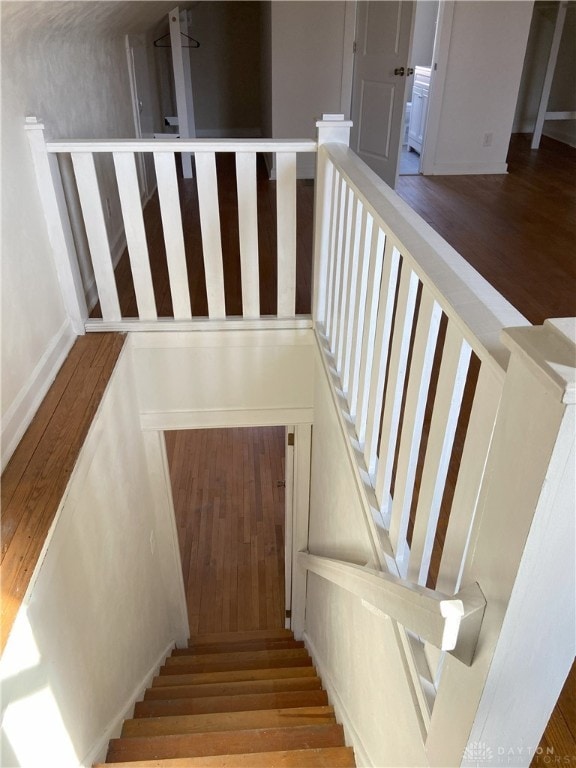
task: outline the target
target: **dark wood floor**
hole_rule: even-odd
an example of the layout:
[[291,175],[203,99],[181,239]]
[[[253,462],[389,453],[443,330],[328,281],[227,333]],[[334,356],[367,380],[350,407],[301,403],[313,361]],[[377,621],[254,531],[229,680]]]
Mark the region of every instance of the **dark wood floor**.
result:
[[426,177],[420,176],[401,176],[396,191],[507,299],[534,324],[541,324],[545,319],[555,317],[570,317],[576,314],[576,149],[544,137],[539,151],[530,150],[530,135],[519,134],[512,137],[508,159],[510,172],[506,175]]

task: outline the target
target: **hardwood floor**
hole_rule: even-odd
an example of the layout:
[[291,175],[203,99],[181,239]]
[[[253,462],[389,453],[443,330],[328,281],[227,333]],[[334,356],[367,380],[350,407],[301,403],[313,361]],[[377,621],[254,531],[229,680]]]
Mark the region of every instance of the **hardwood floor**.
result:
[[284,427],[192,430],[165,433],[173,490],[173,495],[188,606],[190,634],[280,628],[284,626]]
[[539,151],[531,151],[529,135],[519,134],[512,137],[508,159],[510,172],[506,175],[474,176],[401,176],[396,191],[522,313],[534,324],[540,324],[547,318],[576,316],[576,149],[544,137]]
[[33,572],[77,458],[124,342],[125,336],[120,334],[99,334],[80,337],[75,343],[28,429],[2,474],[1,495],[1,555],[2,599],[0,633],[2,651]]

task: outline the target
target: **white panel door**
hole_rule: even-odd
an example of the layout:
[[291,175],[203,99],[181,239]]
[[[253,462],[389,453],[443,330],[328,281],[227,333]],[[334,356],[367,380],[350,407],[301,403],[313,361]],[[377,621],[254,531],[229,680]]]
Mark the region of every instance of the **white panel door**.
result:
[[352,104],[352,119],[354,123],[351,135],[351,147],[387,184],[395,187],[403,125],[403,118],[414,2],[383,2],[375,0],[358,2],[354,74]]

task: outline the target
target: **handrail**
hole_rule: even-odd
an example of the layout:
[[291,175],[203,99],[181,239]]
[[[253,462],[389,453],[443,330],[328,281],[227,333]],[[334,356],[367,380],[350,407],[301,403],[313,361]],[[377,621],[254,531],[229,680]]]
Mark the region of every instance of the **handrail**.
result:
[[442,309],[459,328],[462,335],[482,361],[489,364],[500,378],[507,367],[509,352],[500,339],[501,329],[509,327],[530,326],[529,321],[514,307],[403,200],[388,187],[351,149],[341,144],[325,143],[318,149],[321,154],[325,152],[338,171],[398,249],[404,258],[408,259],[412,270],[426,286]]
[[348,591],[401,624],[427,642],[457,658],[468,666],[472,665],[486,605],[486,601],[478,584],[472,584],[451,597],[440,592],[403,580],[382,571],[301,551],[298,556],[300,564],[309,571]]
[[69,153],[88,152],[92,153],[129,152],[214,152],[218,153],[239,152],[271,153],[280,152],[317,152],[317,144],[315,140],[300,139],[296,140],[274,139],[175,139],[110,139],[104,140],[76,139],[55,140],[46,142],[47,151],[51,153]]

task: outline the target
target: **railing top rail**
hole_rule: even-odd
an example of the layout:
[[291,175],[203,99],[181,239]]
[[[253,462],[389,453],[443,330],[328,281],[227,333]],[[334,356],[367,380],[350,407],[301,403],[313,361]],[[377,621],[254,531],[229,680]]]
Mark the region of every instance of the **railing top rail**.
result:
[[215,152],[219,153],[238,152],[260,152],[264,153],[285,152],[317,152],[317,144],[316,140],[304,139],[291,140],[283,139],[195,139],[163,138],[161,139],[111,139],[107,140],[69,139],[50,141],[46,143],[47,151],[51,153],[79,153],[83,152],[96,153],[125,152]]
[[506,369],[510,352],[500,340],[501,331],[507,327],[530,326],[530,322],[517,310],[452,247],[397,195],[347,147],[341,144],[328,143],[321,146],[318,151],[324,151],[376,221],[399,251],[451,321],[455,323],[466,340],[481,360],[490,364],[499,375]]
[[486,604],[483,594],[477,584],[472,584],[452,597],[398,578],[389,573],[331,558],[302,551],[298,556],[303,567],[336,585],[345,589],[386,614],[440,649],[447,651],[468,665],[472,663]]

